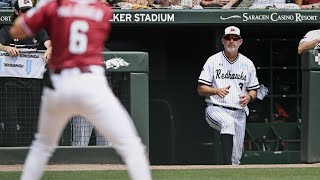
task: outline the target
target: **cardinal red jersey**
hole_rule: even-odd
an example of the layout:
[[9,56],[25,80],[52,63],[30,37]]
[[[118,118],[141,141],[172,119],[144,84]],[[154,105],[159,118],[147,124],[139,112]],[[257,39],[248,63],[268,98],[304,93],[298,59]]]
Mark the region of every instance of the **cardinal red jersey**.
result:
[[48,1],[38,5],[34,8],[28,11],[23,17],[21,22],[24,29],[28,35],[33,34],[43,28],[47,30],[51,40],[53,49],[52,53],[52,57],[49,64],[49,69],[59,69],[75,67],[81,67],[91,65],[102,65],[102,56],[101,52],[103,51],[105,41],[108,39],[111,27],[110,20],[112,17],[112,9],[104,4],[100,3],[95,0],[63,0],[58,5],[57,1]]

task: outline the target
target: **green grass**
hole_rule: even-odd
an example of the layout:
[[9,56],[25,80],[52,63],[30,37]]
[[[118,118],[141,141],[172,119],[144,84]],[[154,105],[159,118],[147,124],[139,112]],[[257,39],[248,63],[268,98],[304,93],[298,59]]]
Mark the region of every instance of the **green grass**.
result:
[[[310,168],[264,168],[229,169],[221,169],[179,170],[153,170],[153,179],[156,180],[239,180],[237,179],[246,180],[320,180],[320,168],[316,167],[312,167]],[[45,173],[43,180],[107,180],[128,180],[127,171],[70,171],[66,172],[62,171],[50,171]],[[19,179],[21,172],[0,172],[0,180],[15,180]]]

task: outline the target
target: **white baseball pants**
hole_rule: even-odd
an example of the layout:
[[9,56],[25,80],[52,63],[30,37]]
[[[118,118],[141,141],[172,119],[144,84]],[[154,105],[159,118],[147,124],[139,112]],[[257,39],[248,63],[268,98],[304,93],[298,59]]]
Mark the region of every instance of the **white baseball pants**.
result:
[[63,69],[60,74],[52,74],[51,78],[55,89],[44,87],[40,111],[40,115],[38,125],[38,130],[26,160],[22,175],[20,180],[39,180],[42,176],[46,166],[55,148],[58,144],[59,140],[64,128],[72,115],[78,114],[84,117],[113,144],[113,146],[120,155],[125,163],[128,167],[128,173],[132,180],[151,180],[151,174],[148,159],[146,155],[144,146],[141,141],[138,135],[130,116],[113,93],[107,83],[103,67],[97,66],[90,66],[91,73],[81,73],[78,68]]
[[211,127],[220,131],[220,134],[229,134],[233,135],[233,142],[232,163],[233,165],[237,165],[240,164],[240,160],[242,156],[244,139],[245,135],[246,121],[246,115],[245,110],[231,110],[218,106],[208,105],[206,109],[206,120],[207,122]]

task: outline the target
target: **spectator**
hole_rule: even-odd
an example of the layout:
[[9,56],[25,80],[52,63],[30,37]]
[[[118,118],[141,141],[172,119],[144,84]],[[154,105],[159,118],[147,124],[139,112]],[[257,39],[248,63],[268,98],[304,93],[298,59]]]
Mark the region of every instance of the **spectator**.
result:
[[295,0],[295,3],[300,6],[301,9],[320,9],[320,0]]
[[[0,50],[3,51],[7,52],[11,57],[15,57],[18,56],[20,52],[16,46],[17,45],[26,45],[29,47],[33,47],[37,49],[42,49],[47,48],[47,49],[44,56],[46,63],[51,57],[51,50],[52,52],[51,42],[49,39],[48,35],[44,29],[41,30],[36,36],[22,40],[15,39],[11,38],[9,34],[9,30],[11,26],[4,26],[0,31]],[[33,6],[32,2],[24,3],[24,1],[18,0],[17,0],[14,5],[14,11],[11,17],[11,21],[14,22],[14,21],[18,16],[27,11]],[[37,42],[40,41],[40,43]]]
[[313,49],[320,49],[320,29],[316,30],[312,30],[307,33],[300,41],[298,48],[298,53],[300,54],[305,51]]
[[[37,120],[41,94],[42,84],[42,80],[37,77],[32,78],[10,77],[2,77],[1,80],[2,95],[1,100],[2,107],[1,120],[4,124],[4,134],[5,138],[3,138],[2,146],[28,146],[33,138],[33,132],[35,129]],[[13,39],[9,34],[9,30],[11,26],[4,26],[0,31],[0,50],[8,53],[12,57],[17,57],[20,53],[20,49],[16,46],[25,46],[32,47],[36,49],[45,49],[46,46],[45,59],[47,62],[51,57],[51,42],[46,32],[43,30],[34,37],[23,40]],[[28,10],[33,6],[31,1],[25,4],[23,0],[17,0],[14,5],[14,11],[11,20],[13,21],[20,15]],[[41,64],[37,67],[42,67],[44,70],[45,63],[41,62],[34,62],[32,67],[36,67],[35,63]],[[18,131],[22,132],[19,135]]]
[[141,5],[146,6],[150,3],[149,2],[148,0],[119,0],[119,2],[124,2],[133,4],[137,5]]
[[239,0],[201,0],[200,5],[204,7],[221,7],[223,9],[231,9],[231,8],[236,6],[238,4]]
[[[200,6],[201,8],[200,3],[200,1],[198,0],[173,0],[171,1],[173,6],[176,6],[183,8],[194,8]],[[172,7],[174,8],[176,7]]]
[[[251,1],[251,5],[250,5],[249,9],[300,9],[300,8],[297,4],[289,2],[290,1],[285,0],[249,0],[250,1]],[[243,0],[239,5],[238,7],[243,7],[243,5],[244,5],[249,1],[247,0]]]

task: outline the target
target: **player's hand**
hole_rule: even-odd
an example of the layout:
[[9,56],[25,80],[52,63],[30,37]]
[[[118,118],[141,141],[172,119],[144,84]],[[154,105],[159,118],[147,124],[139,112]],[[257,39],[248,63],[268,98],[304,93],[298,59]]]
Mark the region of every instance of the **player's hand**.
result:
[[5,50],[9,55],[9,56],[13,57],[17,57],[20,53],[20,52],[16,47],[6,46],[5,45]]
[[48,47],[44,54],[44,59],[47,64],[50,60],[52,55],[52,47],[50,47],[52,46]]
[[223,98],[229,93],[230,85],[222,88],[219,88],[218,93],[217,93],[219,97]]
[[243,107],[248,106],[246,105],[250,102],[251,98],[249,95],[250,94],[243,94],[239,96],[240,98],[240,105]]

